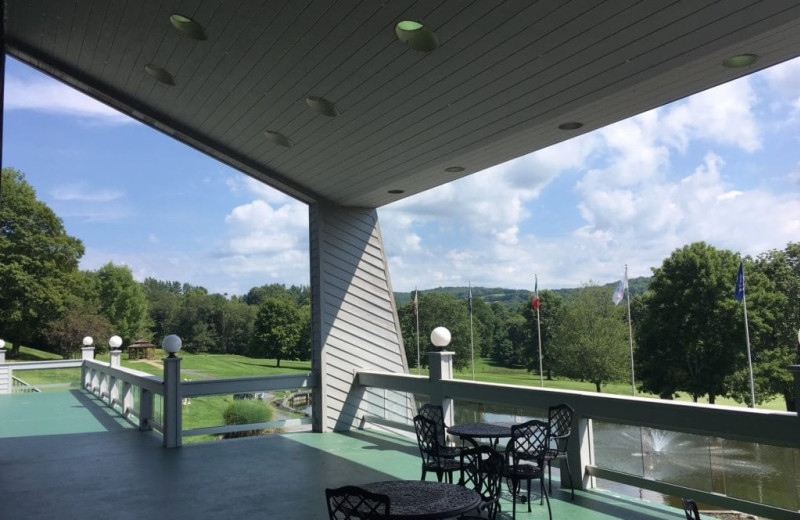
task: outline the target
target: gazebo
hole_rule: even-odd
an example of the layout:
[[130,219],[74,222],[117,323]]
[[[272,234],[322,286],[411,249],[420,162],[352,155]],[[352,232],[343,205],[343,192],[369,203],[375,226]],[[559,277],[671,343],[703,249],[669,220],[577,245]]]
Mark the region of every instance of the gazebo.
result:
[[128,359],[132,360],[145,359],[153,359],[155,356],[155,350],[157,347],[149,341],[145,339],[138,339],[127,347],[128,355]]

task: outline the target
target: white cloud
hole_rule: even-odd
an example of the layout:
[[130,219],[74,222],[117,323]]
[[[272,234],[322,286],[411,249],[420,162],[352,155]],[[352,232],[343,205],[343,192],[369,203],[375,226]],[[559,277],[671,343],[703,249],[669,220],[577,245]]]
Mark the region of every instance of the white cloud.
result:
[[74,185],[67,185],[57,186],[51,190],[51,195],[54,200],[61,201],[92,202],[108,202],[122,198],[124,194],[122,191],[87,188],[84,184],[78,184]]
[[40,76],[33,79],[22,79],[9,74],[5,79],[4,106],[6,110],[30,110],[75,116],[88,120],[110,124],[122,124],[135,122],[131,118],[100,102],[81,93],[66,85],[44,76]]

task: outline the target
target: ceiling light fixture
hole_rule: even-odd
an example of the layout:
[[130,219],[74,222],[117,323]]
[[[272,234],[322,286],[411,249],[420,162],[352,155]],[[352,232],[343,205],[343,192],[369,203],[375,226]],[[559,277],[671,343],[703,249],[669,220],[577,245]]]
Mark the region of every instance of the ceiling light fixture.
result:
[[315,96],[310,96],[306,98],[306,104],[314,111],[322,115],[330,117],[335,117],[340,114],[334,103],[324,98]]
[[575,130],[580,128],[584,126],[583,123],[577,122],[566,122],[559,125],[558,128],[562,130]]
[[466,169],[465,168],[460,166],[453,166],[445,168],[446,173],[447,172],[454,173],[462,172]]
[[289,138],[278,132],[268,130],[264,132],[265,137],[270,141],[282,147],[291,148],[293,145],[292,141]]
[[151,63],[145,65],[145,71],[152,77],[158,81],[162,83],[167,85],[174,86],[175,82],[173,76],[167,71],[163,68],[157,65]]
[[438,48],[439,44],[438,38],[434,32],[420,23],[413,21],[400,21],[396,26],[395,31],[397,38],[408,47],[414,50],[422,52],[429,52]]
[[404,193],[404,190],[398,189],[391,189],[393,190],[388,190],[388,193],[391,194],[400,194]]
[[730,68],[741,68],[750,66],[756,63],[758,56],[754,54],[739,54],[741,55],[736,55],[726,58],[723,62],[723,66]]
[[206,40],[207,36],[203,27],[193,20],[185,16],[176,13],[170,16],[170,21],[175,29],[189,37],[196,40]]

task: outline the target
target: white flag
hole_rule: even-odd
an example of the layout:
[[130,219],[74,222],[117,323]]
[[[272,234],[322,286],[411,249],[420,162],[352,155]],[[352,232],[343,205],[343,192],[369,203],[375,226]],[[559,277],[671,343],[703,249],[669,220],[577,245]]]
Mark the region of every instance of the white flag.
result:
[[612,300],[615,305],[619,304],[622,300],[624,296],[624,292],[627,287],[627,272],[620,281],[612,296]]

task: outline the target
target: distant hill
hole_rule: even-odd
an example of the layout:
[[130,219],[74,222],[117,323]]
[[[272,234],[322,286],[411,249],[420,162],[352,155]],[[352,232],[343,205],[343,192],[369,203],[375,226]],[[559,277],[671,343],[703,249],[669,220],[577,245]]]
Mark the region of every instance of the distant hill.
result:
[[[515,289],[472,287],[473,298],[480,298],[487,303],[499,302],[510,307],[515,307],[521,303],[528,302],[534,289]],[[435,289],[420,290],[420,294],[431,293],[439,293],[450,294],[458,299],[467,299],[469,287],[440,287]],[[629,289],[632,296],[644,293],[649,286],[650,277],[639,277],[629,279]],[[395,292],[395,297],[398,304],[403,305],[409,303],[413,297],[413,292]],[[578,289],[572,288],[565,288],[552,290],[564,298]],[[619,282],[604,284],[604,287],[614,288]]]

